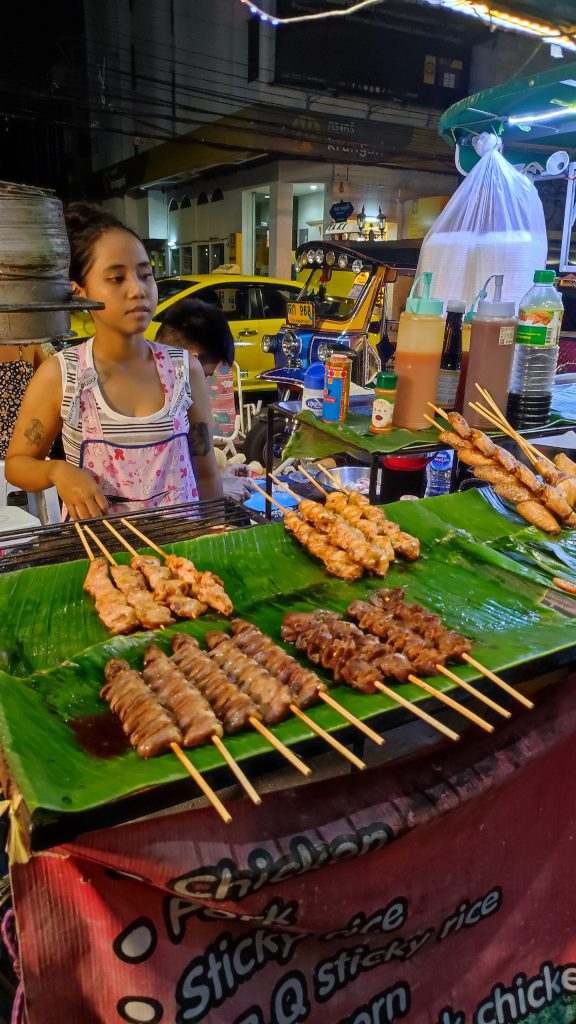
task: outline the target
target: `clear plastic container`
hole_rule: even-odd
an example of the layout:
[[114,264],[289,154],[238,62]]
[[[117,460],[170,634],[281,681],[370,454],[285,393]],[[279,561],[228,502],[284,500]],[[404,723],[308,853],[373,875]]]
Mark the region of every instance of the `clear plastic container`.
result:
[[557,367],[560,329],[564,312],[562,298],[553,285],[555,278],[555,271],[537,271],[534,275],[534,284],[521,301],[515,340],[514,358],[510,382],[507,416],[513,426],[519,429],[542,426],[548,422]]

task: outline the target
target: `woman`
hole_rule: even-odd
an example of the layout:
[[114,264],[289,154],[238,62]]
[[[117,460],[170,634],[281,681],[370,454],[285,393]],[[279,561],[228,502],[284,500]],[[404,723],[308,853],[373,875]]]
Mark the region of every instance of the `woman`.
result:
[[27,388],[36,370],[48,357],[41,345],[0,345],[0,460],[5,460],[17,417]]
[[[195,357],[183,351],[150,343],[143,337],[157,306],[157,290],[149,259],[138,236],[110,214],[89,204],[79,203],[68,208],[66,218],[71,250],[70,275],[76,294],[104,303],[105,309],[94,311],[95,333],[91,339],[48,360],[39,369],[26,393],[6,459],[6,479],[25,490],[34,492],[55,485],[69,515],[75,520],[97,516],[108,511],[129,511],[221,497],[222,489],[213,450],[211,413],[203,369]],[[66,460],[45,460],[54,439],[61,429]]]

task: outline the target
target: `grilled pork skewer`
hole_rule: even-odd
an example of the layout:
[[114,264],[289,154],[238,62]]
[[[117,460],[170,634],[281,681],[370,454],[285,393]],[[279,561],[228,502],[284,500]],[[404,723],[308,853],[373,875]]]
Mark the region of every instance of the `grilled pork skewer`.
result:
[[326,499],[326,508],[341,516],[353,525],[359,526],[368,523],[372,524],[374,531],[373,537],[388,536],[395,552],[411,560],[417,559],[420,554],[420,545],[418,539],[402,531],[397,524],[387,519],[382,508],[363,503],[349,503],[347,495],[342,492],[331,492]]
[[203,603],[227,616],[231,615],[233,610],[232,601],[226,593],[223,582],[219,577],[212,573],[199,571],[191,560],[186,557],[168,554],[165,563],[168,568],[174,575],[190,584],[194,596]]
[[212,736],[223,736],[223,728],[207,700],[200,691],[180,670],[162,650],[152,643],[145,649],[144,658],[143,678],[158,699],[172,714],[182,734],[183,747],[189,748],[202,745],[210,740]]
[[208,606],[189,594],[189,584],[182,579],[176,578],[168,567],[162,564],[156,556],[144,555],[139,555],[132,558],[131,565],[143,574],[158,601],[167,605],[174,614],[179,617],[194,620],[206,612]]
[[83,587],[85,591],[91,595],[95,602],[96,611],[106,628],[116,635],[129,633],[139,629],[139,623],[135,612],[128,602],[124,594],[117,589],[109,578],[107,561],[103,558],[95,557],[90,563]]
[[172,636],[172,660],[188,679],[192,681],[209,702],[215,713],[222,723],[225,733],[232,735],[251,725],[250,719],[262,720],[262,713],[247,693],[242,692],[214,662],[206,651],[201,650],[197,641],[187,634],[177,633]]
[[155,756],[169,751],[172,743],[180,743],[182,739],[181,732],[170,715],[156,699],[140,673],[132,669],[124,659],[110,659],[105,668],[106,682],[100,694],[109,704],[112,711],[119,716],[125,734],[140,756],[145,757]]
[[111,566],[111,574],[119,590],[125,595],[128,602],[133,608],[140,623],[147,629],[155,629],[171,624],[175,621],[172,617],[168,608],[157,601],[147,588],[145,579],[139,571],[128,565],[118,564]]

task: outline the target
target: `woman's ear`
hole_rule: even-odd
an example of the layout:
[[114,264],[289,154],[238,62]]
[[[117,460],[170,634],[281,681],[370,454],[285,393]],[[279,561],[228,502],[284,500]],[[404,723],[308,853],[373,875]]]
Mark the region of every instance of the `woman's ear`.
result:
[[75,281],[70,281],[73,295],[79,297],[86,298],[86,292],[85,288],[81,286]]

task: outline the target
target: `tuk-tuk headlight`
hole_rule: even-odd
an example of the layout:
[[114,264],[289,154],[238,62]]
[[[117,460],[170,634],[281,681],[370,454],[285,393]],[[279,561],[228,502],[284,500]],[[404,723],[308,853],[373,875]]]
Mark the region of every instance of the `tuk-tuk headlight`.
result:
[[348,263],[348,259],[346,255],[341,253],[338,257],[338,267],[341,269],[346,269]]
[[314,264],[315,260],[315,254],[314,250],[309,250],[307,253],[307,260],[308,264]]
[[282,340],[281,349],[284,356],[288,358],[292,358],[299,354],[301,349],[301,341],[297,336],[287,331]]
[[327,342],[322,342],[318,345],[317,354],[317,360],[324,363],[328,361],[334,349],[334,347],[331,343]]
[[277,335],[264,335],[261,343],[263,352],[272,354],[277,352],[279,347],[279,341]]
[[361,272],[363,268],[363,264],[361,260],[358,259],[353,261],[352,266],[352,271],[355,273],[359,273]]

